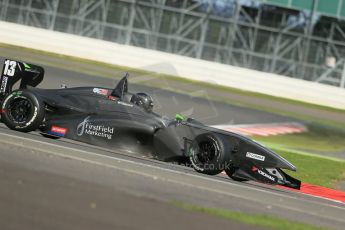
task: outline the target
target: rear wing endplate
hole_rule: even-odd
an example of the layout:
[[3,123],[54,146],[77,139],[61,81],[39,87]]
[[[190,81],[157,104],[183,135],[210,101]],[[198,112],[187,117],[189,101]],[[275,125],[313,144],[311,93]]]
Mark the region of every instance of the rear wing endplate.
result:
[[29,86],[35,87],[42,82],[44,75],[44,70],[42,67],[27,63],[8,59],[5,59],[1,74],[0,81],[0,101],[10,93],[11,93],[15,84],[20,80],[19,89],[25,89]]

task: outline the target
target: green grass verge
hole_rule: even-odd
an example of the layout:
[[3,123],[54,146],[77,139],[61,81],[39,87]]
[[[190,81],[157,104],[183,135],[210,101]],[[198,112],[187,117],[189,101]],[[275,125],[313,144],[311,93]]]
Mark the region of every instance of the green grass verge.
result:
[[250,214],[222,209],[208,208],[184,203],[176,201],[172,201],[171,204],[175,206],[186,210],[203,213],[209,214],[209,215],[229,220],[243,223],[256,226],[263,227],[271,229],[284,230],[321,230],[326,228],[317,227],[299,222],[286,220],[281,218],[266,215]]
[[333,128],[325,126],[320,125],[315,123],[311,123],[307,125],[308,131],[303,133],[272,136],[265,137],[255,136],[254,139],[266,145],[279,145],[280,147],[299,150],[312,152],[316,152],[320,154],[327,155],[327,153],[339,152],[343,151],[345,154],[345,130]]
[[288,160],[296,166],[298,170],[297,172],[288,172],[291,176],[295,177],[304,182],[331,188],[335,188],[337,182],[345,180],[345,160],[340,159],[329,156],[330,153],[335,152],[345,152],[345,131],[340,129],[336,129],[314,123],[310,123],[307,127],[309,131],[304,133],[282,135],[263,137],[256,136],[254,139],[269,148],[273,150]]
[[287,173],[292,176],[304,182],[325,187],[331,188],[335,188],[337,182],[345,180],[345,160],[342,160],[324,157],[319,157],[307,153],[279,148],[276,148],[272,146],[267,146],[289,161],[297,167],[297,172],[288,171]]

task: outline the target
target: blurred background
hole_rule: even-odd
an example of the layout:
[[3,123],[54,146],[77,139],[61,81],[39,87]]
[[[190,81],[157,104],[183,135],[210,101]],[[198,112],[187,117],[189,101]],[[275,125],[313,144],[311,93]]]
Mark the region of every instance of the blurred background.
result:
[[69,33],[167,52],[212,61],[313,81],[324,83],[345,88],[345,78],[343,74],[345,46],[345,22],[341,19],[345,18],[345,1],[340,0],[165,0],[0,0],[0,20]]

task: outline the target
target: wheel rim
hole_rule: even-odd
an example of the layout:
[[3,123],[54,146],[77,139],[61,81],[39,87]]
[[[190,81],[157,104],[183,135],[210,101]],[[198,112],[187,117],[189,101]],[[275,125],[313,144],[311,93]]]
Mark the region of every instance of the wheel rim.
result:
[[199,163],[204,164],[210,163],[217,155],[217,152],[215,143],[209,141],[205,141],[200,143],[199,144],[199,150],[197,154],[197,158],[199,162]]
[[28,122],[31,116],[33,106],[31,102],[25,98],[15,98],[9,106],[8,111],[10,113],[8,113],[11,120],[17,123],[23,123]]

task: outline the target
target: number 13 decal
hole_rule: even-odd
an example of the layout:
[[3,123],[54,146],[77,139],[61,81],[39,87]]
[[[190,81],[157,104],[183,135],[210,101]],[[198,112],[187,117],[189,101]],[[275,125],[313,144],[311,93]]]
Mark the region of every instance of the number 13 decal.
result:
[[5,63],[4,73],[2,74],[9,76],[14,76],[15,72],[15,70],[17,63],[16,61],[6,60]]

